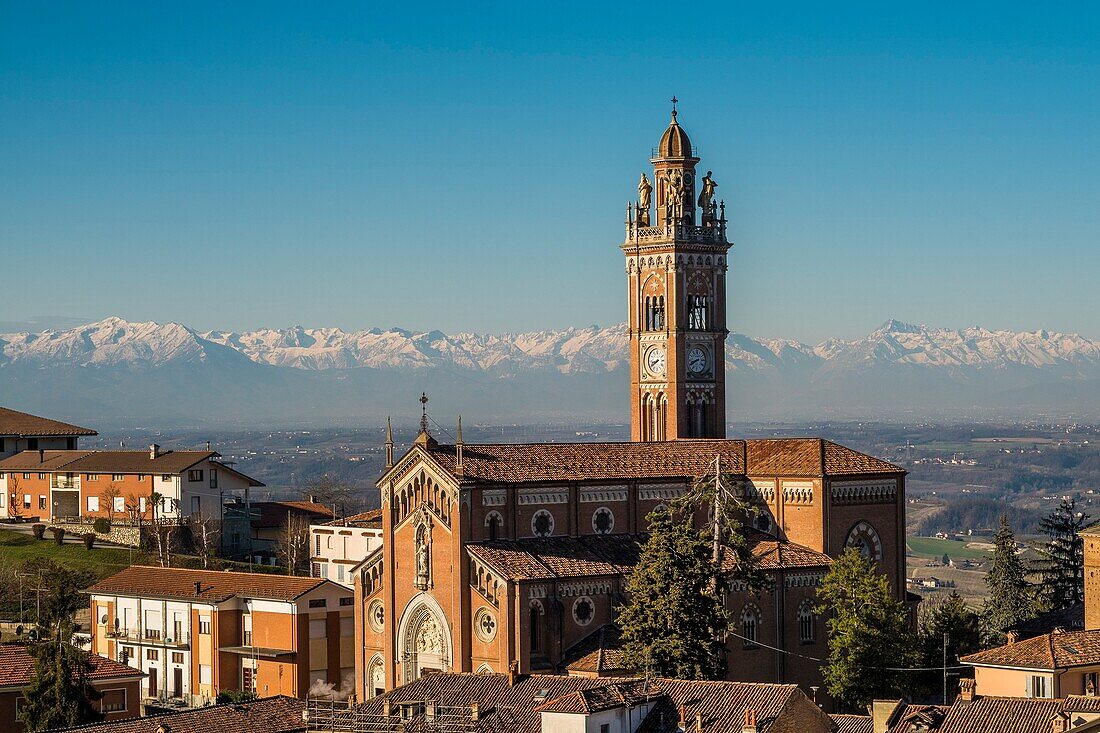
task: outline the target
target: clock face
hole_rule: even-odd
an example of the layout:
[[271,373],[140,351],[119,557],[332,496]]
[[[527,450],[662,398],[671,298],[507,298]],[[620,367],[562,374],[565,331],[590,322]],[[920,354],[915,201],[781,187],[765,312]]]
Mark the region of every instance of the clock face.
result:
[[688,368],[692,374],[701,374],[707,371],[708,365],[708,360],[706,351],[698,347],[692,347],[688,353]]
[[657,374],[663,373],[665,369],[665,353],[664,348],[656,347],[649,350],[647,357],[647,365],[650,372]]

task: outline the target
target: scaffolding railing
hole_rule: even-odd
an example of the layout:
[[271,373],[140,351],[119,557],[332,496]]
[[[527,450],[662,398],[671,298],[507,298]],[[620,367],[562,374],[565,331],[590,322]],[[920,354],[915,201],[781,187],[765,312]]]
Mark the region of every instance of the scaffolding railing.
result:
[[304,716],[309,731],[319,733],[403,733],[415,731],[419,733],[459,733],[477,730],[478,710],[476,706],[444,706],[432,701],[404,701],[399,703],[386,700],[366,704],[335,700],[309,699]]

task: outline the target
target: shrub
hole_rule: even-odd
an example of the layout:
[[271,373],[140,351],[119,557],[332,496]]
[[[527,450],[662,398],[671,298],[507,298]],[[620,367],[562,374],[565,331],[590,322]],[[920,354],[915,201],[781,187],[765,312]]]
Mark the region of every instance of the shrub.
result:
[[100,534],[107,534],[111,528],[111,522],[106,518],[101,517],[95,519],[92,526],[95,533]]
[[64,528],[58,527],[52,527],[51,529],[54,540],[57,545],[62,545],[66,533],[65,532]]
[[85,545],[86,549],[91,550],[92,549],[97,538],[95,533],[87,533],[82,536],[83,541]]
[[217,695],[216,700],[216,704],[234,703],[241,703],[256,699],[257,697],[256,693],[247,690],[243,691],[233,690],[222,690]]
[[37,523],[32,525],[32,530],[34,537],[38,540],[42,540],[46,529],[46,524]]

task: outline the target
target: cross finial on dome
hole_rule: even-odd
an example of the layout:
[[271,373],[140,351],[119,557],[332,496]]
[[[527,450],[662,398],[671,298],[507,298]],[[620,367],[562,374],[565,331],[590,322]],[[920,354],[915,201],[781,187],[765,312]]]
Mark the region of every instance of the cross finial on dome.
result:
[[672,110],[671,114],[674,121],[677,114],[676,106],[679,101],[675,95],[671,98],[672,106]]

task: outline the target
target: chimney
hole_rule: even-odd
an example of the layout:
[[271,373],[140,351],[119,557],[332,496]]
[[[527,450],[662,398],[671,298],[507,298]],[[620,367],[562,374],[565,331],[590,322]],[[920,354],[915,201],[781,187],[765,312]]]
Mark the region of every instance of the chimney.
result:
[[1065,713],[1061,712],[1057,712],[1051,719],[1051,729],[1052,733],[1066,733],[1069,729],[1069,720]]
[[471,722],[477,722],[479,718],[479,702],[475,701],[471,703]]
[[[703,733],[703,722],[702,713],[697,713],[695,721],[696,727],[696,731],[699,733]],[[755,728],[752,730],[755,731]]]
[[193,583],[194,587],[194,592],[196,596],[201,595],[201,582],[197,581]]
[[871,707],[872,723],[872,733],[886,733],[891,727],[894,722],[893,717],[898,710],[902,705],[901,700],[883,700],[877,699],[872,701]]
[[512,660],[509,665],[508,672],[508,677],[509,687],[514,687],[519,678],[519,665],[518,660]]
[[149,454],[150,460],[154,460],[160,456],[160,447],[157,443],[152,443],[149,448]]
[[962,678],[960,681],[960,690],[959,699],[963,701],[972,701],[977,697],[975,687],[976,689],[976,683],[974,678]]
[[38,459],[40,464],[45,462],[44,461],[44,449],[39,449],[38,454],[39,454],[39,458]]
[[1066,630],[1064,626],[1056,626],[1053,630],[1054,635],[1055,634],[1063,634],[1067,631]]
[[430,723],[434,723],[436,718],[436,701],[427,701],[425,705],[425,722]]
[[391,702],[388,696],[383,701],[383,716],[387,718],[391,717]]
[[1017,643],[1019,640],[1019,633],[1016,631],[1008,631],[1006,634],[1007,645],[1011,645]]
[[686,709],[682,704],[679,708],[679,719],[677,729],[678,733],[685,733],[687,725],[686,722]]
[[[744,721],[742,728],[742,733],[757,733],[757,722],[755,710],[750,708],[745,710]],[[699,727],[700,731],[702,730],[701,725],[701,714],[698,718],[700,724]]]
[[388,469],[393,467],[394,463],[394,447],[391,422],[389,415],[387,418],[385,448],[386,446],[386,468]]

